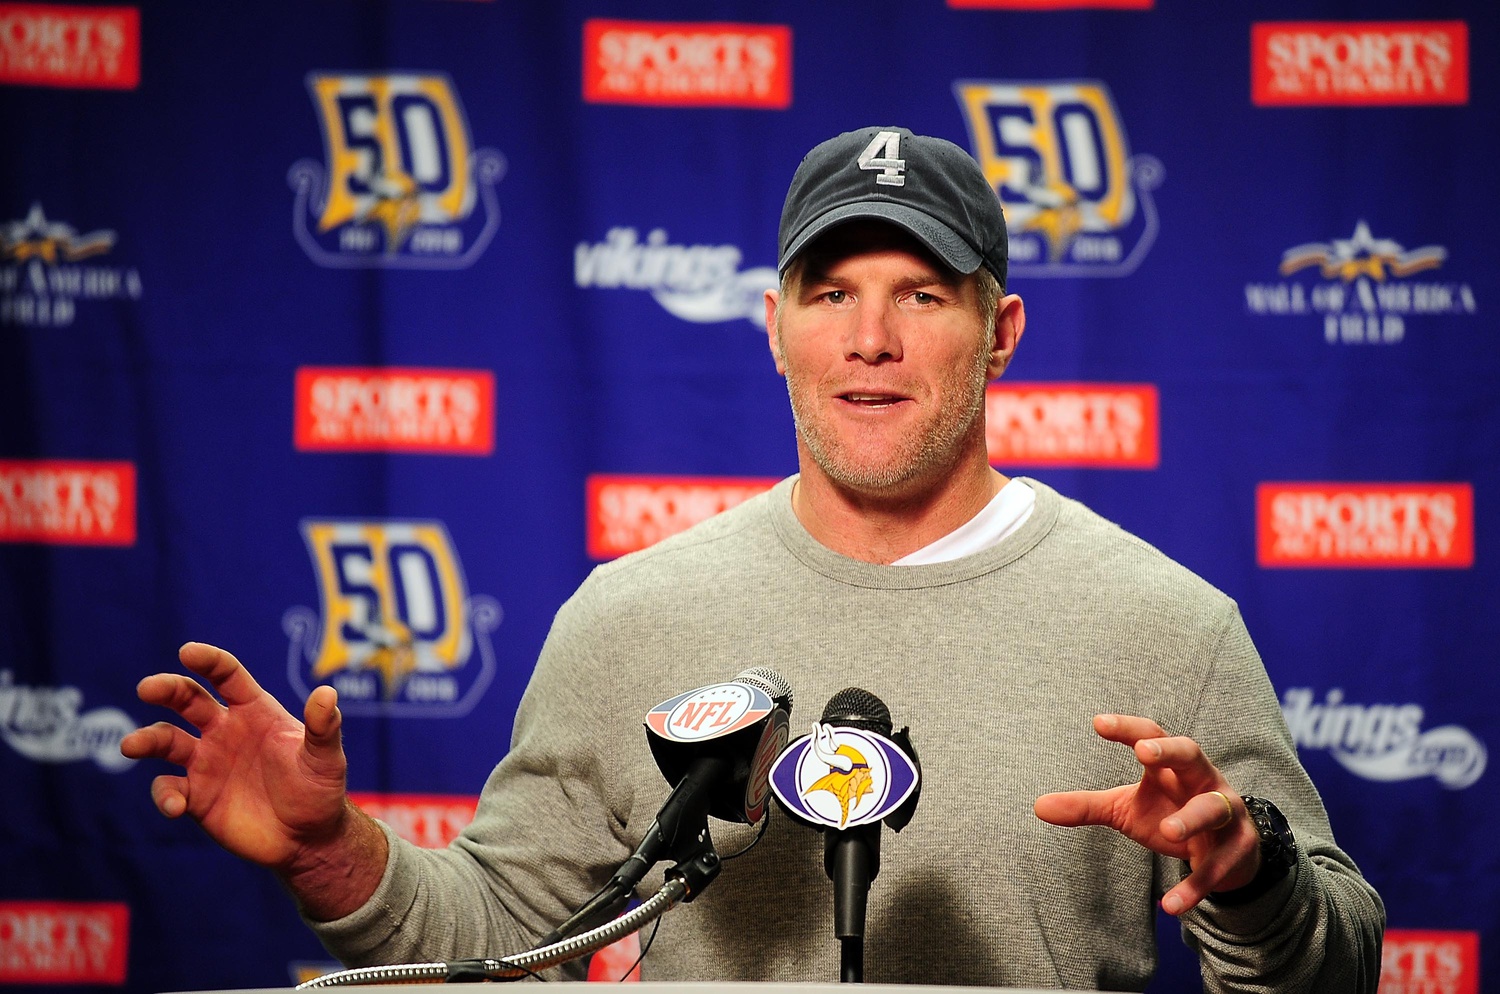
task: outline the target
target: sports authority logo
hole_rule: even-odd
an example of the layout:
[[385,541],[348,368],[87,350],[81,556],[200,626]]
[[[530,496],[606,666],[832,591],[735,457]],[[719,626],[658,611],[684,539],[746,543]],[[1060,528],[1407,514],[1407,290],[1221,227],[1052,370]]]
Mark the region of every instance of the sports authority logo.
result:
[[1429,21],[1425,22],[1274,22],[1253,24],[1251,35],[1251,82],[1253,103],[1262,106],[1464,104],[1469,100],[1468,31],[1464,21]]
[[1462,726],[1446,725],[1422,731],[1424,709],[1418,704],[1347,704],[1342,688],[1330,688],[1320,704],[1311,688],[1290,688],[1283,694],[1282,711],[1298,748],[1324,750],[1349,771],[1367,780],[1386,782],[1432,777],[1449,789],[1465,789],[1479,780],[1487,766],[1487,751],[1483,743]]
[[136,542],[136,476],[134,463],[117,461],[97,462],[42,460],[38,461],[0,461],[0,542],[20,542],[49,544],[130,546]]
[[722,23],[653,22],[592,19],[585,21],[583,39],[583,97],[586,102],[652,105],[738,107],[781,109],[791,105],[792,32],[789,26]]
[[63,327],[71,325],[76,318],[78,301],[137,300],[142,296],[142,285],[138,270],[83,262],[111,252],[117,236],[112,230],[97,230],[82,235],[66,223],[48,220],[40,203],[34,203],[25,218],[0,223],[0,323],[31,327]]
[[122,903],[0,901],[0,985],[19,984],[75,985],[120,985],[126,982],[129,939],[129,907]]
[[771,488],[777,480],[764,478],[636,476],[591,474],[586,481],[587,552],[592,559],[609,559],[648,547]]
[[1379,994],[1479,994],[1479,932],[1453,931],[1386,929],[1383,942]]
[[30,761],[44,763],[68,763],[90,759],[107,772],[119,772],[134,766],[136,761],[122,756],[119,750],[120,740],[138,726],[134,719],[120,709],[107,707],[83,711],[83,691],[73,686],[28,686],[15,683],[12,671],[0,669],[0,740]]
[[349,714],[443,717],[467,714],[487,688],[495,670],[495,655],[489,636],[502,620],[499,604],[485,595],[469,596],[460,562],[444,525],[438,521],[308,520],[302,521],[302,530],[320,585],[322,613],[293,606],[283,615],[283,627],[289,638],[288,665],[291,684],[305,699],[315,685],[330,683],[339,691],[341,706]]
[[296,194],[293,219],[296,240],[317,265],[344,268],[380,267],[457,269],[469,267],[491,242],[501,218],[494,186],[505,170],[504,158],[492,149],[473,149],[468,123],[452,81],[444,74],[355,75],[311,73],[306,80],[323,131],[325,164],[303,159],[293,164],[287,177]]
[[490,371],[395,368],[301,367],[295,375],[294,445],[301,451],[377,451],[487,455],[493,451],[493,409],[494,377]]
[[1258,563],[1264,567],[1308,567],[1467,568],[1473,565],[1473,495],[1469,483],[1266,483],[1257,487],[1258,529]]
[[132,89],[138,86],[140,67],[139,12],[136,7],[70,6],[61,5],[0,3],[0,83],[71,88]]
[[793,742],[778,758],[771,772],[772,791],[790,814],[799,819],[819,825],[843,829],[881,821],[901,807],[916,789],[919,775],[914,762],[893,742],[882,736],[857,728],[814,723],[812,733]]
[[739,268],[744,253],[731,244],[671,244],[665,229],[653,228],[643,240],[637,228],[620,226],[610,229],[603,242],[580,242],[575,248],[575,284],[580,288],[622,288],[648,291],[663,308],[679,319],[696,323],[717,323],[743,318],[762,328],[764,321],[763,292],[779,284],[775,267]]
[[[1325,342],[1329,344],[1396,344],[1405,339],[1408,318],[1450,315],[1473,315],[1478,307],[1470,284],[1417,276],[1443,267],[1449,255],[1441,245],[1427,245],[1408,250],[1393,239],[1374,236],[1367,222],[1359,220],[1350,237],[1297,245],[1284,250],[1278,271],[1282,277],[1303,276],[1272,283],[1250,283],[1245,286],[1246,310],[1255,316],[1321,316]],[[1316,274],[1316,282],[1304,277]]]
[[1154,384],[1019,383],[991,385],[986,392],[986,438],[990,462],[999,465],[1020,465],[1151,469],[1159,464],[1158,394]]
[[971,149],[1004,206],[1009,232],[1010,273],[1030,277],[1124,276],[1135,270],[1155,240],[1159,225],[1151,192],[1163,181],[1162,163],[1148,155],[1131,156],[1123,124],[1105,84],[1098,81],[995,81],[966,80],[953,85],[970,134]]
[[395,794],[360,792],[349,792],[350,800],[366,813],[388,824],[401,838],[422,848],[437,849],[446,847],[473,819],[477,806],[477,797],[454,795]]

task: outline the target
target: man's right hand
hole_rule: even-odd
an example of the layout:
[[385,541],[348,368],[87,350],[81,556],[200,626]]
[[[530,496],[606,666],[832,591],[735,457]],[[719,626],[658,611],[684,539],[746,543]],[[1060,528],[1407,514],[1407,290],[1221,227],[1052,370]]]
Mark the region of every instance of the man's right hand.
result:
[[311,917],[328,920],[353,911],[375,890],[385,866],[386,844],[383,832],[347,800],[345,787],[347,764],[341,743],[341,720],[335,689],[322,685],[309,695],[301,723],[268,694],[232,654],[204,643],[187,643],[178,654],[186,669],[209,682],[223,703],[189,675],[157,673],[141,680],[136,691],[144,703],[168,707],[200,732],[198,737],[165,720],[124,736],[120,749],[127,758],[158,758],[185,768],[182,776],[160,775],[151,784],[156,807],[169,818],[191,815],[216,842],[235,855],[271,869],[285,880]]

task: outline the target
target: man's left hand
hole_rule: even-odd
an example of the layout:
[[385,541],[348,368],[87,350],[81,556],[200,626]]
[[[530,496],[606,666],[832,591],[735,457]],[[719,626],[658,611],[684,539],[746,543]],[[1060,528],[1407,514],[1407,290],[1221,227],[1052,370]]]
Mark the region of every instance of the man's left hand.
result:
[[1094,716],[1094,728],[1102,738],[1131,747],[1144,770],[1140,782],[1104,790],[1049,793],[1035,800],[1034,811],[1041,820],[1060,826],[1104,825],[1119,832],[1154,852],[1188,861],[1192,872],[1162,897],[1162,909],[1177,916],[1193,908],[1209,893],[1229,891],[1252,882],[1260,868],[1260,839],[1240,797],[1192,738],[1168,735],[1154,720],[1133,716],[1106,714]]

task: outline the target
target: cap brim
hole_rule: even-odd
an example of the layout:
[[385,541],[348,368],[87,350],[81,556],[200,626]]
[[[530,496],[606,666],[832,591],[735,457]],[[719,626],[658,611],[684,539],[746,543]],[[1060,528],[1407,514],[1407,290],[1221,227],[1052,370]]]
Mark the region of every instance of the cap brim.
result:
[[974,273],[982,263],[982,256],[951,228],[920,211],[903,204],[874,201],[843,205],[826,212],[808,225],[793,239],[778,262],[778,271],[782,272],[815,239],[832,227],[857,219],[877,219],[897,225],[912,234],[944,262],[960,274]]

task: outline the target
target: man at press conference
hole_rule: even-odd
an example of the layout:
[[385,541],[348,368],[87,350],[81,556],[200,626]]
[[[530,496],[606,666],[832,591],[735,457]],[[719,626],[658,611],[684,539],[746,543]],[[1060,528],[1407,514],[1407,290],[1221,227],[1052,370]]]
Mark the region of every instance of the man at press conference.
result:
[[[347,964],[461,960],[528,950],[584,903],[635,850],[670,790],[647,749],[641,716],[671,695],[762,665],[780,672],[810,709],[852,684],[885,700],[921,750],[922,802],[907,828],[886,840],[869,898],[867,981],[1141,990],[1154,972],[1156,908],[1178,917],[1210,991],[1375,991],[1385,909],[1334,839],[1319,797],[1299,762],[1262,664],[1232,600],[1156,550],[1036,480],[1004,477],[987,462],[984,390],[1010,363],[1026,326],[1022,299],[1006,292],[1006,229],[1000,203],[975,162],[955,144],[896,128],[866,128],[822,142],[802,160],[787,195],[779,231],[780,290],[766,292],[766,324],[775,368],[788,381],[800,471],[765,494],[647,549],[597,568],[558,613],[518,712],[512,747],[486,782],[474,821],[446,851],[418,850],[348,802],[335,690],[316,688],[299,723],[225,650],[190,642],[179,655],[192,675],[157,673],[139,684],[141,700],[173,710],[199,734],[163,721],[125,737],[122,752],[186,768],[153,781],[153,801],[168,818],[188,814],[227,850],[276,872],[325,946]],[[666,916],[642,966],[644,980],[836,981],[840,966],[820,836],[787,818],[774,818],[758,843],[752,826],[713,825],[721,852],[755,844],[694,901]]]

